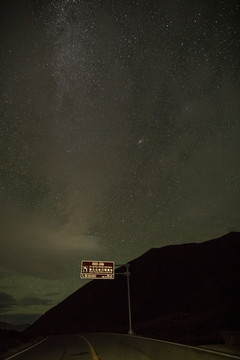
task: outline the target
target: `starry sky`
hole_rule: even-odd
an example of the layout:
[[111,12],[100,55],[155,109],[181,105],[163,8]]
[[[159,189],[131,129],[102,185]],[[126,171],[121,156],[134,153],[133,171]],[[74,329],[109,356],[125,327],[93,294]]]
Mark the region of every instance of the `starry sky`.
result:
[[1,41],[0,186],[0,320],[15,323],[31,321],[86,283],[79,278],[80,260],[112,260],[121,265],[152,248],[174,244],[205,241],[232,231],[240,231],[240,109],[239,22],[240,2],[235,0],[113,0],[5,0],[1,6]]

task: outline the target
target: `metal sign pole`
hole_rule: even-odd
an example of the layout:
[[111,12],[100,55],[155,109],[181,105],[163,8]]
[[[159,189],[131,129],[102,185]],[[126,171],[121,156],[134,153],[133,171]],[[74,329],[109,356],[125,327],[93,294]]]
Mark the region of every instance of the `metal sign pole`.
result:
[[126,272],[124,273],[116,273],[116,275],[125,275],[127,278],[127,283],[128,301],[128,305],[129,323],[129,327],[128,334],[133,335],[134,333],[134,331],[132,329],[131,309],[131,305],[130,290],[130,270],[129,272],[130,265],[128,262],[127,264],[121,265],[115,265],[118,266],[125,266],[126,268]]
[[127,272],[126,270],[127,281],[128,297],[128,302],[129,318],[129,329],[128,334],[134,334],[133,330],[132,329],[131,311],[131,307],[130,294],[130,270],[129,272],[130,265],[128,262],[126,265]]

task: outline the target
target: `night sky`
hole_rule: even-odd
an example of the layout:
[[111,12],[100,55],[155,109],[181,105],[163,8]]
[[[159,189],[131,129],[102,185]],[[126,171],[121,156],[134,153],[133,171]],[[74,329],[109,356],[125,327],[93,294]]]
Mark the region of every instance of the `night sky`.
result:
[[138,0],[20,0],[5,0],[1,10],[1,98],[0,141],[0,274],[0,321],[29,322],[86,283],[79,278],[80,260],[112,260],[120,264],[137,257],[151,248],[174,244],[205,241],[233,231],[240,231],[240,51],[239,0],[160,0],[156,1]]

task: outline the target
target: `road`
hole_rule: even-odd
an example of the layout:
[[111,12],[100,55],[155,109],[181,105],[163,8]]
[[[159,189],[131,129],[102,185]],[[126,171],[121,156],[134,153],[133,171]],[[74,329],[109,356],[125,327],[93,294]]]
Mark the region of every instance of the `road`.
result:
[[90,333],[86,334],[74,334],[50,336],[37,345],[23,352],[6,359],[21,360],[97,360],[184,360],[217,360],[240,359],[240,356],[216,353],[217,352],[170,343],[131,335],[110,334],[96,333]]

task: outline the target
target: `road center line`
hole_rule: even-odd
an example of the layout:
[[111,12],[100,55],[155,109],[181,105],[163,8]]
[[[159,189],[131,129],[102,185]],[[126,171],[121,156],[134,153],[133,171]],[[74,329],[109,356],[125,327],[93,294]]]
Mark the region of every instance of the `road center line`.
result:
[[80,335],[80,336],[87,344],[90,350],[92,356],[92,360],[99,360],[99,359],[92,345],[88,339],[83,336]]

